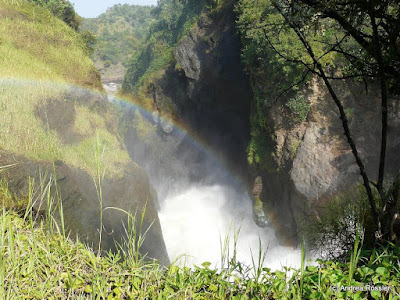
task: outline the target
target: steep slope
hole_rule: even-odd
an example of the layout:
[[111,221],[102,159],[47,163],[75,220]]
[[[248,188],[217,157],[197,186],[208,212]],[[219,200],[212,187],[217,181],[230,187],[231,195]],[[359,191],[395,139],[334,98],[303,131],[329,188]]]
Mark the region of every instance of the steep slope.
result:
[[[221,8],[215,8],[212,13],[206,1],[202,2],[189,1],[186,6],[172,10],[178,14],[175,18],[171,31],[157,30],[149,43],[133,61],[124,82],[124,91],[133,93],[141,104],[159,113],[159,118],[170,117],[178,123],[185,124],[205,145],[213,150],[219,158],[243,175],[246,173],[245,150],[249,138],[248,127],[248,120],[250,105],[251,93],[248,81],[241,69],[239,40],[236,34],[234,24],[233,3],[229,2]],[[161,16],[159,23],[165,22],[163,18],[170,9],[175,5],[173,1],[166,1],[159,8]],[[156,43],[158,48],[151,47]]]
[[[115,249],[115,241],[121,242],[125,233],[121,221],[127,222],[127,215],[114,210],[102,211],[107,207],[118,207],[132,214],[146,210],[143,228],[147,229],[152,224],[148,234],[149,238],[143,246],[142,251],[152,257],[159,258],[164,265],[168,260],[156,211],[150,193],[150,187],[147,176],[139,166],[131,161],[122,143],[117,131],[118,120],[117,115],[105,96],[99,93],[102,89],[98,74],[89,57],[81,36],[59,19],[53,17],[50,12],[27,1],[13,1],[1,0],[0,5],[0,90],[0,165],[2,169],[0,176],[6,180],[11,191],[22,197],[34,192],[36,202],[32,203],[37,211],[42,211],[53,202],[53,210],[62,203],[66,228],[95,247],[99,242],[98,228],[102,228],[102,245],[104,250]],[[47,192],[52,200],[45,202]],[[86,88],[98,89],[92,92]]]
[[[21,1],[19,6],[12,1],[2,1],[1,5],[0,34],[2,38],[0,46],[0,52],[1,74],[2,78],[45,79],[51,79],[58,82],[66,81],[73,84],[101,89],[98,74],[86,52],[86,47],[82,39],[62,21],[56,18],[46,9],[37,7],[32,3]],[[48,45],[48,47],[41,46]]]

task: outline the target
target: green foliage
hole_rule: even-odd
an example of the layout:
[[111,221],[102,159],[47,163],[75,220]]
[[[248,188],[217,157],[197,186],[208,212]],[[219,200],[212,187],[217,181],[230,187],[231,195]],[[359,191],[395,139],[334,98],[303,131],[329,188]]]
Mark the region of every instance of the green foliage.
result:
[[298,122],[300,123],[306,121],[308,113],[310,109],[310,105],[306,98],[301,94],[298,94],[294,97],[289,99],[289,100],[286,104],[287,107],[291,109],[292,112],[296,115],[297,121]]
[[237,26],[241,36],[242,44],[242,61],[253,82],[257,87],[261,96],[269,103],[275,102],[282,92],[293,85],[298,88],[302,84],[296,85],[302,78],[303,68],[296,63],[287,61],[284,57],[280,56],[271,46],[272,42],[278,50],[294,60],[298,59],[304,55],[302,47],[295,37],[294,33],[288,30],[282,30],[274,41],[266,39],[266,32],[270,30],[279,30],[279,25],[275,28],[271,29],[268,24],[280,24],[284,21],[274,10],[270,1],[264,0],[255,2],[250,0],[242,0],[238,2],[237,9],[238,17]]
[[188,0],[184,1],[176,0],[159,0],[156,8],[151,12],[157,21],[151,26],[151,35],[155,35],[158,33],[163,40],[165,40],[168,45],[173,46],[188,34],[191,27],[198,19],[199,16],[206,7],[208,3],[206,0]]
[[386,0],[378,1],[363,1],[359,0],[355,1],[350,4],[344,0],[334,0],[308,1],[302,0],[296,2],[297,8],[300,12],[296,18],[304,18],[303,11],[309,11],[313,16],[315,23],[320,25],[329,22],[333,24],[339,25],[354,39],[346,39],[342,41],[338,39],[340,46],[335,46],[331,49],[339,52],[341,56],[346,62],[344,72],[349,75],[356,75],[360,78],[365,77],[379,78],[382,75],[378,74],[383,70],[388,91],[393,94],[400,94],[399,74],[400,66],[398,41],[398,37],[400,32],[399,24],[400,18],[400,5],[399,1]]
[[82,21],[81,17],[77,15],[72,4],[67,0],[29,0],[50,10],[53,15],[59,18],[69,25],[72,28],[77,31]]
[[[272,164],[263,161],[263,157],[269,160],[275,148],[269,147],[272,152],[268,154],[264,153],[266,147],[257,147],[253,145],[260,145],[262,139],[268,139],[272,129],[268,127],[266,118],[272,105],[281,105],[286,111],[290,110],[295,115],[295,122],[291,122],[292,118],[291,114],[286,115],[288,125],[302,122],[306,120],[310,106],[307,100],[303,95],[304,86],[309,82],[312,72],[308,70],[312,67],[312,62],[302,44],[299,40],[294,31],[287,27],[283,18],[275,9],[271,0],[254,1],[250,0],[239,0],[236,6],[237,17],[237,27],[241,37],[242,51],[241,56],[245,71],[249,74],[252,84],[255,104],[252,109],[251,124],[252,140],[249,147],[249,155],[260,158],[259,166],[266,166]],[[316,26],[311,14],[309,19],[302,19],[297,21],[302,22],[302,28],[307,35],[311,37],[312,45],[316,50],[317,55],[321,55],[321,63],[328,68],[332,68],[337,61],[337,55],[333,53],[325,53],[331,43],[336,39],[336,35],[343,36],[339,29],[328,22]]]
[[125,92],[131,92],[138,93],[141,87],[160,70],[164,68],[173,61],[173,50],[176,44],[188,34],[198,19],[201,13],[207,6],[208,2],[205,0],[189,0],[185,1],[173,0],[159,0],[157,6],[151,12],[155,20],[150,27],[150,32],[140,50],[132,59],[128,68],[124,81],[123,88]]
[[[14,194],[10,192],[8,188],[8,184],[5,180],[1,179],[0,180],[0,207],[11,210],[14,210],[18,212],[22,211],[26,208],[27,204],[27,200],[22,198],[17,197]],[[9,168],[14,166],[0,166],[0,171]]]
[[272,172],[276,171],[277,165],[274,159],[273,148],[268,139],[266,139],[264,135],[260,133],[254,133],[253,131],[252,135],[251,140],[247,148],[248,162],[251,166],[256,166],[262,169],[267,171]]
[[[24,219],[3,210],[0,217],[0,298],[5,299],[15,299],[21,296],[38,299],[66,298],[83,299],[252,299],[361,299],[369,297],[376,299],[398,299],[400,295],[399,248],[391,246],[367,252],[354,251],[354,257],[345,263],[317,260],[316,264],[307,266],[302,253],[303,262],[301,269],[284,268],[274,271],[262,266],[263,256],[250,267],[244,266],[233,257],[228,258],[226,268],[217,270],[211,267],[211,263],[207,262],[193,268],[181,267],[174,264],[162,269],[156,262],[141,260],[125,260],[121,258],[121,253],[98,255],[78,241],[67,239],[57,227],[51,231],[51,223],[35,221],[31,209],[26,212]],[[367,289],[368,286],[382,289],[380,291],[356,290],[357,287]],[[341,287],[349,289],[340,291]]]
[[128,5],[117,4],[109,9],[97,18],[84,19],[82,23],[82,31],[91,32],[96,36],[97,41],[93,55],[93,59],[99,67],[102,63],[107,68],[113,65],[120,63],[126,68],[129,64],[132,55],[138,52],[148,34],[151,23],[155,21],[151,14],[152,7],[148,6]]
[[81,34],[83,40],[86,46],[87,51],[90,56],[92,56],[94,52],[97,41],[96,36],[90,31],[82,31]]
[[329,202],[329,205],[315,204],[312,215],[304,220],[299,220],[301,230],[313,252],[320,258],[344,262],[353,249],[358,234],[364,239],[364,244],[365,248],[372,248],[375,240],[370,240],[373,222],[370,217],[369,212],[367,198],[362,186],[356,186],[332,198],[324,199],[318,199],[319,203]]

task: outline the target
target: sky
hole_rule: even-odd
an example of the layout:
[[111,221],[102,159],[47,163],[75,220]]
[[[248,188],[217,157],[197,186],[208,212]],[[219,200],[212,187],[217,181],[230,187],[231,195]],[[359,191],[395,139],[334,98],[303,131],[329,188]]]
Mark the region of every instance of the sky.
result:
[[96,17],[101,14],[105,12],[108,8],[118,3],[122,4],[139,5],[156,5],[158,0],[70,0],[70,2],[74,4],[74,8],[79,15],[85,18],[89,18]]

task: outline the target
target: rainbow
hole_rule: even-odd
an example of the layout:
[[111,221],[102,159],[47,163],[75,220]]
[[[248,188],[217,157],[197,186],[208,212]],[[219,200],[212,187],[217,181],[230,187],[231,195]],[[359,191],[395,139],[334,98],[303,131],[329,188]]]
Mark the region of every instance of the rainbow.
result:
[[[218,169],[222,170],[229,180],[236,186],[245,189],[247,185],[241,177],[240,174],[234,174],[229,169],[223,158],[210,147],[205,139],[201,137],[190,129],[186,124],[177,121],[165,116],[158,115],[159,120],[163,123],[172,125],[174,134],[184,137],[190,144],[214,164]],[[39,87],[43,94],[46,95],[46,91],[55,90],[72,90],[78,94],[86,95],[97,95],[104,98],[106,102],[107,94],[103,91],[95,90],[80,86],[73,85],[62,82],[57,82],[46,80],[37,80],[10,78],[0,78],[0,92],[6,87],[19,88],[23,89],[27,87]],[[154,112],[123,96],[117,95],[112,102],[120,106],[129,108],[131,110],[139,111],[142,116],[148,120],[153,120]],[[278,227],[279,221],[272,212],[268,214],[270,226],[274,229],[280,228]],[[284,241],[285,246],[291,246],[290,241]]]

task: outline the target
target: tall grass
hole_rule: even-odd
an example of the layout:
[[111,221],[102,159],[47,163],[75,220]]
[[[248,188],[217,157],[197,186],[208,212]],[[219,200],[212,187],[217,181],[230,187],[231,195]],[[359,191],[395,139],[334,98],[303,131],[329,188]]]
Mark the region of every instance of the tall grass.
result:
[[143,231],[143,224],[146,211],[146,205],[142,211],[140,219],[137,222],[137,211],[133,214],[127,211],[117,207],[108,207],[104,208],[104,211],[108,210],[112,210],[119,211],[123,213],[127,216],[127,225],[121,220],[124,230],[125,235],[122,237],[122,241],[115,241],[117,248],[124,259],[128,261],[128,263],[132,264],[136,266],[140,266],[144,262],[146,258],[146,254],[141,254],[140,251],[145,239],[148,232],[153,225],[154,221]]
[[96,136],[96,149],[95,153],[96,171],[96,176],[93,178],[96,190],[100,208],[100,225],[98,230],[99,235],[98,252],[100,255],[101,251],[101,247],[103,228],[103,203],[102,184],[105,175],[104,160],[105,147],[101,145],[98,133]]
[[[63,235],[62,226],[55,226],[52,222],[57,219],[49,210],[56,212],[57,199],[48,199],[49,195],[57,196],[56,192],[49,193],[49,181],[38,184],[30,183],[28,202],[32,204],[41,199],[46,203],[45,220],[40,220],[29,205],[22,218],[14,213],[3,208],[0,217],[0,299],[18,299],[23,297],[34,299],[235,299],[359,299],[365,297],[398,299],[400,295],[399,281],[400,277],[400,250],[393,247],[370,253],[361,253],[359,245],[355,245],[353,256],[346,264],[319,260],[319,266],[306,266],[304,250],[302,252],[302,265],[299,270],[289,268],[273,271],[263,266],[264,252],[260,245],[257,258],[253,258],[253,265],[249,267],[242,266],[235,258],[235,249],[229,249],[223,245],[235,246],[238,238],[237,230],[232,241],[229,237],[221,241],[221,254],[225,256],[224,269],[212,269],[209,263],[194,268],[171,266],[162,269],[156,262],[150,262],[142,258],[138,252],[141,243],[147,234],[142,232],[133,226],[143,220],[144,212],[140,215],[134,214],[129,216],[126,226],[126,245],[116,252],[99,255],[78,241],[73,241]],[[389,286],[390,292],[366,292],[332,291],[331,286],[350,285],[366,285]],[[53,190],[55,176],[51,178]],[[118,210],[118,208],[105,208],[105,210]]]

